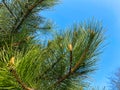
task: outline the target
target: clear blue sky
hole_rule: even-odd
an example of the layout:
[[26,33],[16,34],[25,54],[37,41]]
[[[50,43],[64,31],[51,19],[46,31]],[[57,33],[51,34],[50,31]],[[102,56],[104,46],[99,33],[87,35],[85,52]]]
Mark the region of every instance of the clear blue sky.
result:
[[49,19],[53,20],[58,26],[64,28],[70,25],[75,22],[80,22],[87,19],[94,17],[98,20],[101,20],[103,23],[103,25],[106,30],[105,37],[106,35],[106,43],[110,43],[104,48],[104,52],[100,56],[100,60],[101,60],[98,64],[98,68],[99,70],[92,76],[95,78],[93,83],[96,85],[101,86],[108,85],[109,82],[107,78],[112,75],[113,72],[119,67],[120,67],[120,24],[120,0],[61,0],[60,4],[56,5],[55,7],[48,11],[46,11],[42,14]]

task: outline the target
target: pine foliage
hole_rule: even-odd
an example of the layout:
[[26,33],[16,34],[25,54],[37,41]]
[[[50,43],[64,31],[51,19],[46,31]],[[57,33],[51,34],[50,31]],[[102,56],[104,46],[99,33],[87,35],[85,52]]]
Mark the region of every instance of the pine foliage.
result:
[[120,90],[120,69],[119,67],[115,73],[114,73],[112,77],[108,78],[110,79],[110,89],[113,90],[113,89],[116,90]]
[[56,32],[53,37],[52,40],[47,40],[49,41],[44,44],[40,44],[36,42],[35,38],[35,33],[41,31],[46,31],[52,29],[50,25],[45,24],[47,20],[44,19],[40,14],[41,11],[50,8],[58,2],[57,0],[2,0],[0,6],[0,39],[1,37],[0,44],[0,90],[56,90],[82,90],[79,88],[87,86],[86,80],[89,76],[89,73],[93,72],[96,69],[95,64],[98,58],[97,57],[101,51],[101,43],[102,43],[104,39],[103,34],[103,28],[101,24],[93,19],[88,22],[86,22],[82,24],[73,25],[73,27],[67,29],[60,33]]

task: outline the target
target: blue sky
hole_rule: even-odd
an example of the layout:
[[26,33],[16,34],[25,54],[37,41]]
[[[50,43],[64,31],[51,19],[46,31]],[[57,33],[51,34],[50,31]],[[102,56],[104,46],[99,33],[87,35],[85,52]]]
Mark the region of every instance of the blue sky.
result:
[[44,12],[43,15],[49,19],[53,20],[59,27],[64,28],[68,26],[72,25],[72,23],[76,22],[80,22],[93,17],[98,20],[102,21],[104,27],[106,31],[105,33],[106,39],[105,43],[110,43],[104,48],[104,52],[100,56],[100,60],[98,64],[98,68],[99,70],[92,76],[95,78],[93,84],[100,86],[104,86],[105,85],[107,86],[109,82],[108,77],[110,77],[115,70],[119,67],[120,67],[120,24],[120,0],[61,0],[60,3],[50,10]]

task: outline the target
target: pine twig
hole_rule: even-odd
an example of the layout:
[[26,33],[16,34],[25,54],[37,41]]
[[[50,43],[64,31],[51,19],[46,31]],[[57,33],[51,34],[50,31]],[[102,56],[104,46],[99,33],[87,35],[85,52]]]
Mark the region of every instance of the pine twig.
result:
[[85,57],[87,52],[88,52],[88,49],[86,49],[80,58],[80,60],[76,63],[74,67],[72,68],[71,69],[68,73],[61,78],[54,84],[55,86],[58,85],[72,74],[76,71],[81,63],[81,61],[83,61]]
[[18,30],[23,23],[32,11],[36,6],[44,1],[45,0],[41,0],[39,1],[28,8],[28,9],[24,14],[20,20],[17,24],[18,25],[14,25],[16,26],[14,27],[12,32],[18,32]]
[[5,2],[5,0],[2,0],[3,3],[12,16],[16,19],[17,19],[13,12],[12,12]]
[[[55,64],[56,66],[58,62],[59,63],[62,58],[62,56],[60,57],[56,60],[57,61],[53,63],[44,73],[39,76],[39,80],[41,78],[47,73],[52,70],[55,66]],[[54,52],[50,49],[53,54]],[[57,58],[57,57],[56,56],[56,58]]]
[[95,33],[94,32],[90,30],[90,32],[89,30],[90,36],[87,47],[86,48],[81,56],[79,60],[75,65],[72,69],[71,67],[71,71],[70,71],[62,77],[57,81],[55,82],[54,86],[57,86],[58,85],[66,79],[72,74],[74,74],[74,73],[79,67],[82,62],[83,64],[83,62],[86,57],[87,52],[88,53],[90,46],[95,35]]
[[43,76],[54,68],[57,63],[60,63],[58,62],[62,59],[60,57],[57,61],[52,64],[52,66],[47,69],[43,74],[39,76],[39,78],[43,77]]
[[24,90],[35,90],[32,88],[27,87],[27,85],[22,81],[17,73],[18,72],[14,69],[13,65],[14,67],[14,61],[15,57],[12,57],[10,60],[9,65],[8,63],[9,70],[12,74],[16,80],[21,86],[23,89]]
[[34,90],[34,89],[27,87],[28,86],[24,84],[18,75],[15,69],[11,68],[10,71],[15,78],[17,82],[21,85],[24,90]]

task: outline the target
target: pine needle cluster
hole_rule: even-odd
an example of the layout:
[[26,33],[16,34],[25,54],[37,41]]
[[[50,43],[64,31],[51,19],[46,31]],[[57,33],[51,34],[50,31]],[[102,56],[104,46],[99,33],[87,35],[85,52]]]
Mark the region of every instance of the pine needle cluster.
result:
[[35,34],[36,32],[52,30],[51,25],[47,24],[47,20],[41,16],[40,17],[40,12],[46,9],[48,9],[55,5],[59,1],[55,0],[1,0],[0,3],[0,59],[0,90],[83,90],[80,88],[87,86],[86,82],[89,77],[89,73],[93,72],[96,68],[96,62],[98,58],[97,56],[101,53],[101,43],[102,43],[104,39],[103,34],[103,28],[101,24],[93,19],[88,22],[84,22],[83,24],[79,24],[73,25],[73,27],[67,29],[60,33],[58,33],[54,31],[54,35],[52,39],[47,41],[46,44],[41,43],[37,43],[35,38],[36,38]]

